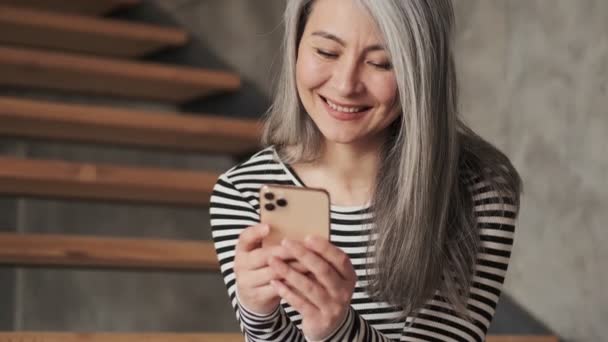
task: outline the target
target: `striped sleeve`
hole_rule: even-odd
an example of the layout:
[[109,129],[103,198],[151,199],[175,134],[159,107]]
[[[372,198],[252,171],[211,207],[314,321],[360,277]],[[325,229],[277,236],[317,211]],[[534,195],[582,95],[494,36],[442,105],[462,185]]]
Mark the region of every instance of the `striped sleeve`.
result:
[[[413,320],[409,318],[402,331],[399,341],[423,342],[427,341],[440,342],[447,341],[470,342],[483,342],[493,317],[502,290],[514,240],[514,233],[518,209],[514,204],[513,198],[503,196],[504,205],[499,202],[499,194],[489,188],[486,182],[478,182],[471,187],[474,203],[474,211],[477,218],[477,227],[480,233],[480,248],[476,258],[475,273],[467,302],[467,308],[472,321],[466,321],[456,314],[452,305],[439,295],[435,295],[420,312],[419,316]],[[351,307],[344,323],[333,333],[322,341],[359,341],[363,342],[374,341],[394,341],[373,327]]]
[[212,237],[222,276],[240,328],[248,341],[295,341],[304,340],[301,332],[289,319],[280,304],[275,311],[267,315],[261,315],[246,308],[239,303],[236,291],[236,279],[233,271],[235,248],[240,234],[245,228],[259,223],[259,215],[250,202],[246,201],[230,180],[226,173],[218,178],[213,190],[210,202],[210,216]]

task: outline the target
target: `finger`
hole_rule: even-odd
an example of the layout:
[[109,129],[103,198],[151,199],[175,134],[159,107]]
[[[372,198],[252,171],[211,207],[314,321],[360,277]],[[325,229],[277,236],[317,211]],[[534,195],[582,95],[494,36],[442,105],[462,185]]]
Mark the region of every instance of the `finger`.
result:
[[280,296],[278,293],[277,289],[269,283],[265,285],[255,288],[255,298],[260,301],[263,302],[269,301],[276,298]]
[[294,269],[299,272],[305,274],[312,274],[312,272],[305,266],[300,262],[296,260],[289,260],[291,261],[287,261],[287,264]]
[[267,266],[263,268],[247,272],[245,275],[245,280],[243,280],[243,276],[240,277],[241,285],[253,288],[258,287],[269,284],[271,280],[276,279],[280,279],[280,275],[277,274],[272,268]]
[[283,282],[278,280],[272,280],[271,284],[280,297],[284,299],[287,303],[297,311],[304,317],[313,317],[317,316],[321,313],[319,309],[313,304],[299,293],[297,293]]
[[356,274],[349,258],[347,254],[327,240],[317,236],[310,236],[305,239],[304,244],[306,247],[312,250],[329,262],[338,272],[342,278],[349,280],[356,279]]
[[279,245],[270,252],[270,256],[274,256],[286,262],[293,268],[302,273],[309,274],[311,273],[309,269],[304,266],[304,265],[294,258],[293,254],[287,250],[284,246]]
[[293,257],[292,253],[291,253],[283,246],[278,245],[276,249],[269,253],[269,256],[279,257],[278,258],[284,261],[299,272],[306,273],[311,272],[306,267]]
[[271,256],[277,256],[283,259],[294,258],[287,254],[281,246],[271,246],[269,247],[258,248],[249,252],[246,258],[243,262],[246,269],[253,270],[264,267],[268,266],[268,258]]
[[332,297],[336,297],[341,292],[342,284],[344,280],[335,268],[327,261],[313,251],[305,247],[298,241],[284,240],[284,244],[295,258],[307,269],[311,272]]
[[298,271],[303,273],[307,273],[311,272],[292,256],[284,247],[279,245],[280,246],[273,246],[255,249],[249,252],[247,257],[239,262],[243,265],[243,269],[250,270],[254,270],[266,267],[268,266],[268,258],[271,256],[275,256],[285,261]]
[[269,261],[269,264],[278,275],[282,277],[284,284],[288,284],[294,293],[306,299],[320,309],[330,300],[329,296],[324,288],[319,283],[314,281],[310,278],[294,270],[281,260],[272,256]]
[[265,224],[256,224],[258,225],[251,226],[243,230],[240,234],[236,247],[235,246],[236,251],[248,252],[261,246],[261,242],[264,237],[268,234],[269,230],[269,226]]

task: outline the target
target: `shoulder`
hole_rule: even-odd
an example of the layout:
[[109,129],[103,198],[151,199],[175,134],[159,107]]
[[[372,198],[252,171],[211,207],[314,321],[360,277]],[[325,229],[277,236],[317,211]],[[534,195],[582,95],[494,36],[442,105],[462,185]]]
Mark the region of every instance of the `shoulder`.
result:
[[246,175],[253,175],[260,171],[263,171],[278,163],[275,157],[275,151],[273,146],[269,146],[253,154],[240,163],[232,167],[220,175],[219,179],[231,180],[236,177]]
[[518,213],[520,196],[523,191],[523,182],[518,172],[507,156],[497,148],[477,135],[470,131],[469,134],[462,134],[461,149],[458,163],[461,188],[466,189],[473,197],[477,204],[479,200],[495,203],[497,201],[514,206],[514,211]]
[[522,189],[521,180],[513,167],[509,165],[498,164],[495,166],[476,169],[473,170],[469,168],[462,170],[460,179],[461,183],[465,186],[469,193],[478,204],[481,199],[485,203],[495,203],[499,202],[516,206],[515,211],[519,208],[519,200]]
[[474,222],[480,238],[480,259],[488,259],[499,258],[506,268],[514,241],[517,219],[519,212],[519,189],[517,185],[508,183],[517,181],[509,178],[509,173],[503,173],[499,174],[494,171],[498,169],[508,172],[506,168],[500,166],[496,168],[470,171],[461,178],[466,186],[468,195],[471,199],[471,208]]
[[270,146],[259,151],[250,156],[243,161],[220,174],[214,187],[211,200],[212,204],[218,199],[222,197],[228,197],[246,203],[257,210],[259,203],[258,193],[261,186],[266,183],[280,183],[285,174],[281,164],[277,159],[274,147]]

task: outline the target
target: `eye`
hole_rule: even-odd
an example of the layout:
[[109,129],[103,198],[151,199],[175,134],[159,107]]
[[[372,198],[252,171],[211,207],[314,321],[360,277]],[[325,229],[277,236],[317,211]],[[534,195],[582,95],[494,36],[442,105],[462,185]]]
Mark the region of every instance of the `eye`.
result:
[[392,68],[392,64],[387,62],[388,63],[377,63],[369,62],[369,64],[376,68],[380,69],[381,70],[391,70]]
[[334,53],[329,52],[324,50],[319,49],[315,49],[318,54],[326,58],[336,58],[338,55]]

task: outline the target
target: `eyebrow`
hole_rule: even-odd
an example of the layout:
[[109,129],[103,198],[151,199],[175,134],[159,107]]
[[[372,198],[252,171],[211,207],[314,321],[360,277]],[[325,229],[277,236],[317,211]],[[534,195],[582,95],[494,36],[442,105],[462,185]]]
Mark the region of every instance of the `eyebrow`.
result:
[[[347,46],[346,45],[345,41],[335,35],[328,32],[322,31],[316,31],[310,34],[312,35],[322,37],[327,39],[332,40],[343,46]],[[367,52],[379,50],[385,50],[384,46],[380,44],[373,44],[375,45],[371,45],[364,48],[363,52]]]

